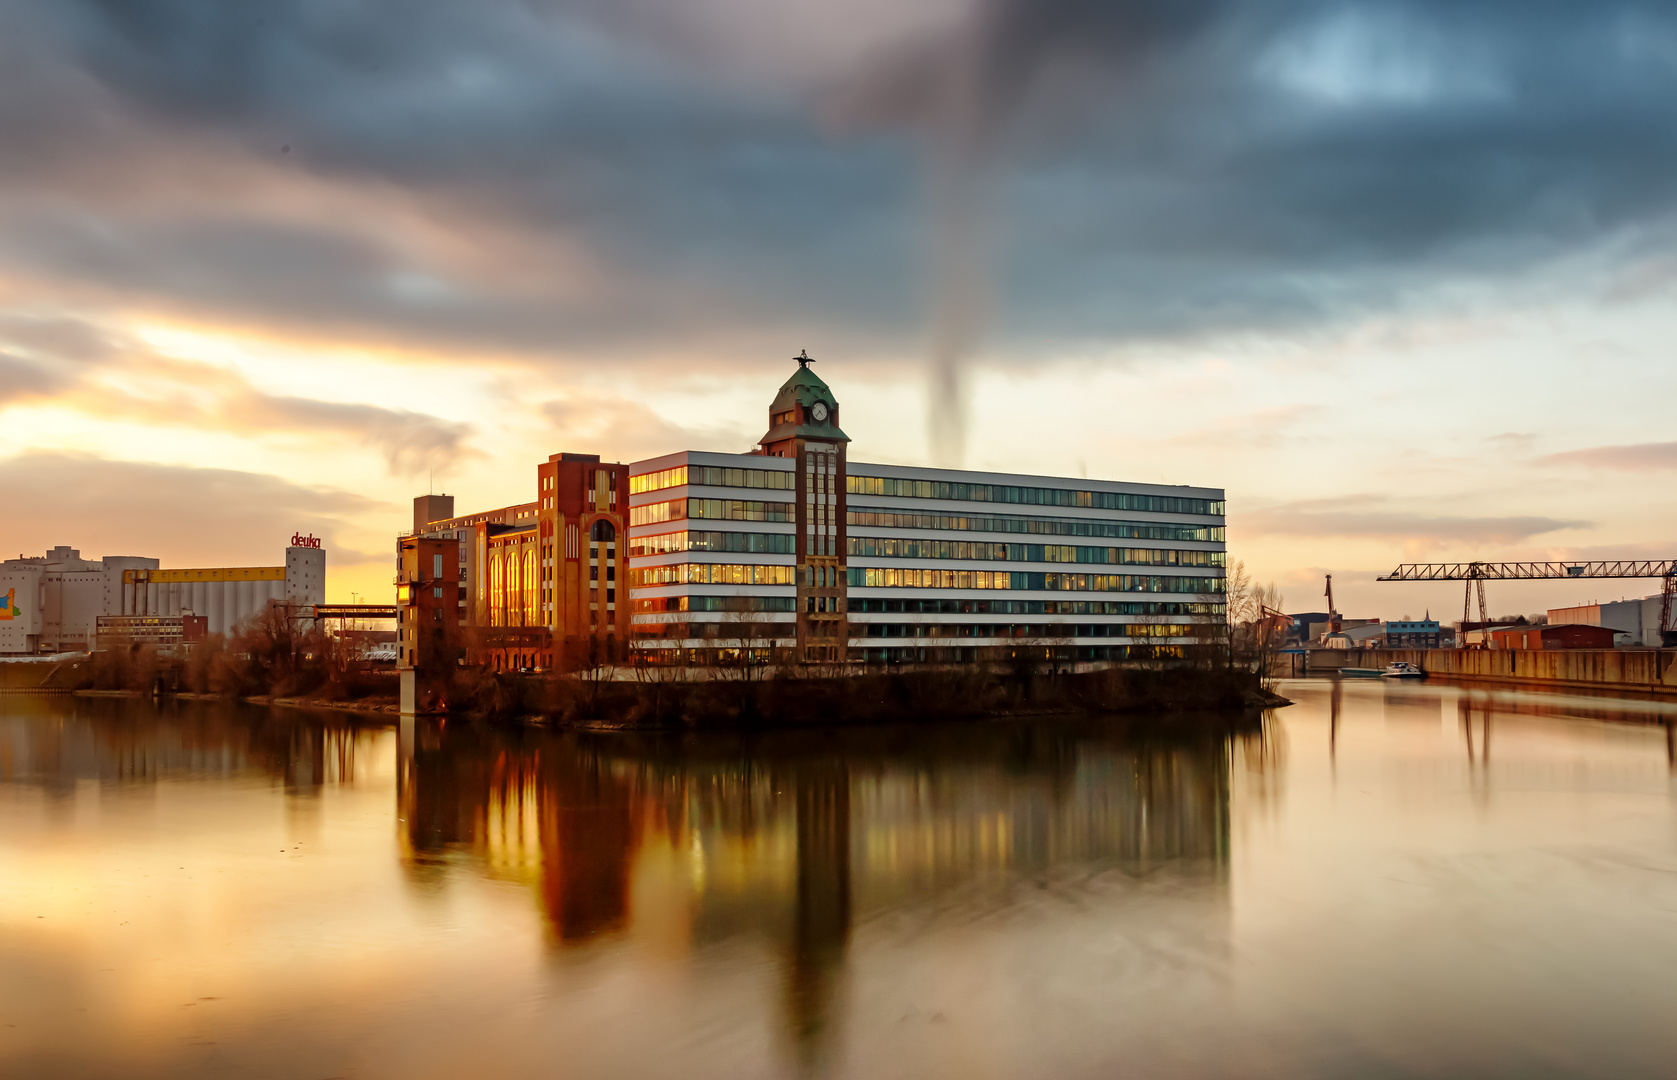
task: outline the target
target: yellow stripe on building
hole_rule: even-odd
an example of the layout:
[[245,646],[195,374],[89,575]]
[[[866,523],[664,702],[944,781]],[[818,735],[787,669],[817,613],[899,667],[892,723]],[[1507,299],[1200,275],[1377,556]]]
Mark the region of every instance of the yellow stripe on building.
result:
[[210,568],[154,570],[125,570],[123,574],[124,584],[132,584],[137,582],[168,583],[211,581],[285,581],[285,566],[274,567]]

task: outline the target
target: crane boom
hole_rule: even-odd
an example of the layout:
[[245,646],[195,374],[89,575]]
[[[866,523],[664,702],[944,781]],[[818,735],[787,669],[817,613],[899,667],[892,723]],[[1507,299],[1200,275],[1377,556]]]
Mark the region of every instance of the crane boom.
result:
[[1620,560],[1616,561],[1551,562],[1487,562],[1403,564],[1377,581],[1428,581],[1517,580],[1590,578],[1661,578],[1677,575],[1677,560]]

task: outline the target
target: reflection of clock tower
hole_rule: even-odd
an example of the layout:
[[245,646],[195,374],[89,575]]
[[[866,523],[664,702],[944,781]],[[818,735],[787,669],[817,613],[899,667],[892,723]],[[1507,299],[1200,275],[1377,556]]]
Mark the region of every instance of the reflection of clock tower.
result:
[[796,460],[797,645],[799,660],[832,663],[846,659],[848,638],[846,611],[846,450],[849,440],[839,427],[838,405],[827,385],[810,370],[807,354],[797,357],[799,367],[780,389],[770,409],[770,431],[760,439],[761,454]]

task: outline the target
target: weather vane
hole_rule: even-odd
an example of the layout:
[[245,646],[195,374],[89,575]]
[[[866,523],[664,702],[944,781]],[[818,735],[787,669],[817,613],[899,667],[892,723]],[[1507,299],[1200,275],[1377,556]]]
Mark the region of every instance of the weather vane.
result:
[[807,355],[807,349],[801,350],[799,357],[794,358],[799,362],[801,368],[807,368],[808,364],[815,362],[815,360]]

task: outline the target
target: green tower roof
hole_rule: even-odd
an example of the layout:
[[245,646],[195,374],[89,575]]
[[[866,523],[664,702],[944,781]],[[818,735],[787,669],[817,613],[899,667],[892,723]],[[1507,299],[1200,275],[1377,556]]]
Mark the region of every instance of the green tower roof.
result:
[[[828,385],[808,367],[812,359],[804,355],[797,358],[799,366],[780,388],[770,408],[772,428],[758,441],[764,444],[799,437],[849,442],[849,437],[836,425],[837,401]],[[826,421],[817,423],[806,416],[807,423],[774,422],[773,418],[798,406],[807,409],[819,401],[826,403],[829,415]]]

